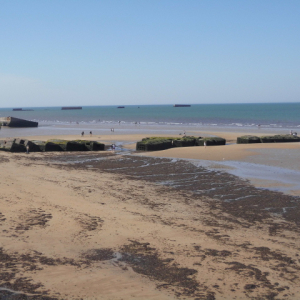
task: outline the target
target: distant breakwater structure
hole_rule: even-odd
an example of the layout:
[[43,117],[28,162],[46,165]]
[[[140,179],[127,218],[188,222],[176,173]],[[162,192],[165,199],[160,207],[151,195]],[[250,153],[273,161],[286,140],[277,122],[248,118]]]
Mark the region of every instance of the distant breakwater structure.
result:
[[38,127],[38,122],[31,121],[17,118],[8,116],[10,117],[6,117],[0,118],[0,124],[1,126],[16,127]]
[[28,109],[18,108],[14,108],[11,110],[16,111],[35,111],[32,109]]
[[73,106],[69,107],[62,107],[61,110],[82,110],[82,107],[80,106]]

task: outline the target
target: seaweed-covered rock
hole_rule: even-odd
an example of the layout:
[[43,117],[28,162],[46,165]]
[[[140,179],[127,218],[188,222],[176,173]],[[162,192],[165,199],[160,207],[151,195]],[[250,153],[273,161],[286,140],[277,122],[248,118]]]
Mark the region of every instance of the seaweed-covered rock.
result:
[[0,140],[0,150],[3,151],[10,151],[11,147],[13,143],[13,140]]
[[79,140],[71,141],[55,139],[49,140],[47,142],[36,140],[31,140],[21,139],[17,138],[19,139],[14,139],[0,140],[0,150],[4,151],[17,152],[26,152],[26,147],[29,146],[29,152],[58,151],[102,151],[105,149],[105,145],[101,143],[94,141]]
[[259,137],[250,135],[247,135],[239,137],[237,139],[237,144],[242,144],[257,143],[261,143],[261,141]]
[[268,136],[264,136],[260,137],[261,142],[264,143],[276,143],[293,142],[300,142],[300,137],[288,134],[286,135],[280,135]]
[[67,142],[66,151],[87,151],[89,150],[86,146],[85,142],[80,140],[75,140],[77,141],[69,141]]
[[[70,141],[71,145],[77,147],[78,150],[68,150],[69,149],[69,145],[68,143],[67,150],[67,151],[101,151],[105,150],[105,144],[100,143],[95,141],[81,140],[76,140],[74,141]],[[80,150],[81,149],[83,150]]]
[[86,141],[86,147],[91,151],[104,151],[105,149],[105,144],[94,141]]
[[204,146],[204,142],[206,142],[206,145],[209,146],[225,145],[226,143],[226,139],[219,137],[204,137],[206,138],[202,138],[196,139],[195,144],[197,146]]
[[1,140],[0,143],[0,150],[4,151],[17,152],[26,152],[26,148],[24,144],[25,142],[25,140],[17,139],[10,139],[6,140]]
[[173,139],[173,147],[184,147],[195,146],[195,144],[196,138],[192,136],[187,136],[185,137],[180,138],[176,139],[178,138]]
[[26,140],[25,143],[25,147],[29,146],[29,151],[32,152],[41,152],[45,151],[46,142],[45,141],[35,140]]
[[66,140],[48,140],[45,147],[45,151],[102,151],[105,149],[105,145],[101,143],[95,141],[79,140],[68,141]]
[[45,151],[66,151],[68,141],[67,140],[53,139],[52,139],[47,141],[45,147]]
[[141,141],[136,143],[136,150],[143,151],[152,151],[163,150],[175,147],[199,146],[204,146],[204,140],[207,146],[218,145],[226,145],[226,140],[222,138],[218,137],[201,138],[197,138],[192,136],[188,136],[180,138],[174,137],[159,137],[145,138]]
[[16,138],[15,140],[14,138],[14,143],[20,145],[24,145],[25,147],[25,144],[28,140],[20,138]]
[[136,150],[143,151],[154,151],[165,150],[171,148],[172,148],[172,138],[155,137],[153,138],[145,138],[141,140],[143,141],[137,142],[136,146]]

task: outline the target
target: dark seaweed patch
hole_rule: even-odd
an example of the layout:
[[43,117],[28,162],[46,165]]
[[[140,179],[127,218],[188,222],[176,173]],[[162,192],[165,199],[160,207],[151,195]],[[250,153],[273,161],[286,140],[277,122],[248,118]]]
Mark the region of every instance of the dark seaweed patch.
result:
[[43,257],[37,254],[35,258],[34,255],[18,255],[17,253],[11,254],[4,252],[3,248],[0,248],[0,270],[1,268],[0,277],[1,284],[0,287],[0,298],[3,299],[31,299],[29,300],[37,299],[54,300],[58,298],[47,297],[47,291],[37,292],[36,290],[44,287],[39,283],[33,283],[31,279],[24,277],[19,276],[18,271],[18,267],[24,268],[24,269],[28,268],[31,270],[38,270],[37,263],[38,259]]
[[207,287],[203,286],[192,276],[198,272],[196,270],[187,268],[180,267],[175,263],[171,263],[174,259],[164,259],[160,258],[158,253],[155,248],[149,247],[149,243],[140,243],[136,241],[132,241],[131,244],[125,245],[121,248],[122,253],[122,257],[120,260],[129,264],[135,272],[145,275],[152,279],[161,282],[157,287],[160,288],[171,286],[179,288],[179,290],[174,293],[178,296],[182,294],[188,296],[197,296],[202,298],[200,299],[214,299],[214,293],[207,291]]
[[82,255],[86,260],[91,261],[102,261],[109,260],[114,258],[114,254],[113,250],[108,248],[103,248],[105,249],[93,249]]

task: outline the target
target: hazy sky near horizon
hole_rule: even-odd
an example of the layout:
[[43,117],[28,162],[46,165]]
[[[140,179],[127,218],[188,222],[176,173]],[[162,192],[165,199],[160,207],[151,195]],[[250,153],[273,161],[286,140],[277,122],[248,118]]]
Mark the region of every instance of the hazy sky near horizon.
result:
[[75,105],[108,105],[198,103],[294,102],[300,102],[300,18],[300,0],[152,0],[44,0],[0,0],[0,107],[21,107]]

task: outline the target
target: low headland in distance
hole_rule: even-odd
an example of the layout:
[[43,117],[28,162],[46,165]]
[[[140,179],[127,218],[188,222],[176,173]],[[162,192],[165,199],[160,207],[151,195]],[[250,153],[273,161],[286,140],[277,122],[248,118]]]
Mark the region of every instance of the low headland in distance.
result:
[[[2,230],[1,243],[2,264],[0,294],[11,295],[18,292],[24,297],[39,297],[43,299],[133,299],[285,299],[296,299],[300,291],[299,255],[300,167],[296,162],[300,159],[300,142],[279,143],[237,144],[237,137],[246,134],[259,136],[297,131],[296,121],[291,127],[237,126],[233,127],[186,123],[174,124],[144,124],[136,119],[124,122],[121,117],[111,122],[64,121],[58,113],[59,122],[49,120],[36,128],[1,128],[0,138],[25,138],[36,140],[62,139],[67,140],[88,140],[100,142],[108,146],[107,151],[91,152],[0,153],[1,170],[5,170],[1,180],[1,196],[0,225]],[[180,137],[185,136],[207,137],[218,136],[226,139],[226,145],[202,147],[183,147],[151,152],[135,151],[136,142],[146,137]],[[125,111],[114,108],[115,112],[127,112],[127,105]],[[115,151],[109,148],[113,144],[117,145]],[[276,119],[281,125],[283,120]]]

